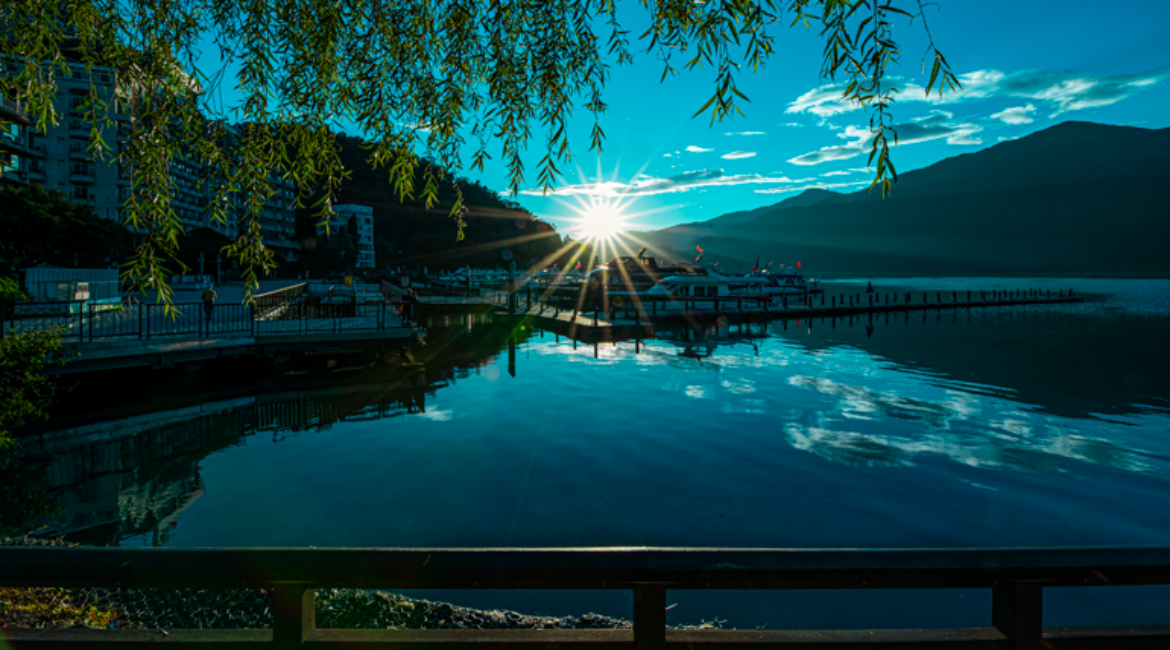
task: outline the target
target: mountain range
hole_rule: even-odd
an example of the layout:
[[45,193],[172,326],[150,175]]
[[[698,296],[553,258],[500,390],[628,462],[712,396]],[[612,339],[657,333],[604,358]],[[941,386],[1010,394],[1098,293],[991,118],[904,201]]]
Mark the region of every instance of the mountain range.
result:
[[673,259],[691,258],[697,245],[707,251],[703,261],[718,261],[730,271],[749,266],[755,261],[793,264],[799,260],[810,273],[838,276],[995,275],[1085,275],[1170,277],[1170,203],[1166,202],[1170,179],[1170,128],[1156,130],[1068,121],[1016,140],[1005,141],[983,150],[946,159],[928,167],[901,175],[889,196],[883,199],[879,189],[844,194],[815,188],[769,206],[651,232],[630,233],[658,255]]

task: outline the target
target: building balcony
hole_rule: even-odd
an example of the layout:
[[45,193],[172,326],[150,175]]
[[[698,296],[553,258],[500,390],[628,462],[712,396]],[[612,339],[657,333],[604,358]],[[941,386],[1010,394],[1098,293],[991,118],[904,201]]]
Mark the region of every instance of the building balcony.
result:
[[120,186],[128,187],[128,186],[132,185],[132,178],[120,176],[116,178],[116,184]]
[[90,138],[91,126],[84,122],[71,122],[69,126],[69,135],[72,137],[79,137]]
[[30,180],[26,170],[9,170],[5,169],[1,175],[0,173],[0,183],[6,183],[22,185],[26,185]]
[[28,171],[28,177],[30,181],[44,182],[45,178],[45,173],[43,168],[30,168]]
[[69,178],[70,182],[75,183],[88,184],[92,184],[96,183],[96,179],[92,172],[86,173],[79,173],[71,172]]
[[32,122],[24,111],[20,102],[5,98],[0,98],[0,118],[6,121],[13,122],[28,127],[32,126]]
[[38,142],[29,144],[28,151],[33,155],[44,157],[45,153],[45,146],[43,142]]
[[93,157],[90,152],[83,149],[77,150],[71,150],[69,156],[70,160],[85,161],[92,161]]

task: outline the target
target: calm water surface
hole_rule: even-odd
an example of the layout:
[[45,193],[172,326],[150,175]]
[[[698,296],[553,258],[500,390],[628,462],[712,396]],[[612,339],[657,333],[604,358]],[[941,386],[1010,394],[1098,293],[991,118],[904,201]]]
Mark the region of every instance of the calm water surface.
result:
[[[44,435],[38,444],[54,457],[45,484],[66,508],[42,532],[111,544],[187,546],[545,546],[624,545],[759,547],[970,547],[1170,544],[1170,281],[903,279],[874,282],[880,291],[1075,287],[1093,300],[1084,304],[978,310],[768,324],[593,347],[539,332],[522,332],[511,350],[496,344],[462,360],[423,393],[407,396],[369,384],[286,396],[246,397]],[[926,605],[946,624],[986,625],[989,597],[979,591],[940,596],[907,592],[891,601],[860,594],[678,596],[677,621],[719,616],[740,627],[914,624]],[[1050,589],[1051,619],[1167,622],[1170,611],[1162,591],[1111,589],[1085,597]],[[577,600],[510,594],[506,605],[556,611],[581,607]],[[626,597],[597,595],[585,608],[627,613]],[[480,327],[460,328],[452,344],[476,350]],[[857,610],[851,617],[824,619],[827,603],[843,603]],[[829,294],[859,290],[853,282],[828,283]],[[468,594],[458,602],[478,603],[488,595]]]

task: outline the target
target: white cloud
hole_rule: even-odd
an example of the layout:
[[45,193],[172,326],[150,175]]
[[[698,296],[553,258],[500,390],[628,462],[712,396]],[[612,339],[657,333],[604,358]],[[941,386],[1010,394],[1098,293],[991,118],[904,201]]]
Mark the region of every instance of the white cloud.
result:
[[1015,140],[1019,139],[1019,136],[1008,137],[1004,136],[1000,136],[998,139],[998,142],[1002,142]]
[[[1017,97],[1044,103],[1052,112],[1050,117],[1056,117],[1063,113],[1110,105],[1121,101],[1170,78],[1170,66],[1141,73],[1105,75],[1072,71],[1019,71],[1008,73],[995,70],[979,70],[959,75],[960,89],[939,94],[934,91],[927,97],[922,86],[911,83],[899,88],[898,102],[922,101],[934,104],[951,104],[967,100],[997,97]],[[835,83],[818,87],[800,96],[788,105],[786,113],[811,113],[823,118],[860,109],[860,104],[846,100],[841,96],[846,84]]]
[[800,123],[792,122],[787,123],[783,123],[778,126],[794,128],[802,128],[806,125]]
[[824,118],[834,115],[848,112],[860,108],[860,104],[847,100],[842,96],[847,84],[833,83],[816,88],[805,93],[789,104],[786,113],[799,113],[808,112]]
[[[709,187],[730,186],[749,184],[787,184],[807,181],[808,179],[793,180],[784,176],[764,176],[757,174],[724,175],[722,168],[686,172],[661,178],[640,175],[628,183],[609,181],[568,185],[548,191],[548,195],[580,195],[614,197],[625,196],[652,195],[683,192]],[[543,192],[539,189],[521,190],[524,195],[542,196]]]
[[[898,136],[897,141],[899,145],[905,145],[945,138],[948,144],[958,145],[981,144],[982,140],[974,135],[983,130],[980,125],[969,123],[957,123],[952,121],[953,113],[935,109],[927,115],[893,127]],[[848,126],[838,137],[848,140],[846,144],[829,146],[791,159],[787,162],[799,165],[814,165],[832,161],[852,158],[869,152],[874,135],[865,127]]]
[[1013,107],[991,115],[990,117],[1001,121],[1006,124],[1015,125],[1032,123],[1035,119],[1029,113],[1036,112],[1036,107],[1030,103],[1024,106]]
[[691,145],[684,148],[688,152],[696,153],[705,152],[710,152],[715,149],[708,149],[699,147],[697,146]]
[[663,157],[669,158],[672,157],[672,154],[668,153],[666,153],[662,155],[664,156]]
[[818,182],[806,184],[764,189],[758,189],[754,191],[755,193],[768,194],[774,194],[796,192],[812,189],[825,189],[850,188],[871,184],[871,180],[835,183]]
[[721,158],[730,160],[734,160],[754,157],[758,153],[749,151],[735,151],[721,156]]
[[741,132],[727,132],[723,135],[728,136],[747,136],[762,135],[766,135],[766,132],[758,131],[743,131]]
[[417,131],[423,133],[429,133],[435,128],[432,124],[423,123],[397,122],[397,126]]
[[821,177],[846,176],[851,175],[853,172],[846,170],[839,170],[837,171],[831,171],[826,173],[820,174],[820,178]]

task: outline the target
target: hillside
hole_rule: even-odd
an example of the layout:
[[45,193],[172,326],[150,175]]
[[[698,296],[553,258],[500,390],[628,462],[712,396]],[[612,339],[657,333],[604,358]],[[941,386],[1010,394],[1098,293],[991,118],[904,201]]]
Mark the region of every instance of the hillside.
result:
[[923,169],[903,174],[888,199],[864,190],[844,195],[816,189],[767,207],[643,235],[656,246],[688,251],[698,244],[714,259],[801,261],[815,274],[823,270],[831,275],[1072,274],[1170,276],[1170,258],[1164,251],[1170,238],[1170,211],[1160,190],[1170,185],[1170,129],[1154,130],[1069,122],[977,152],[947,159]]
[[[428,212],[420,199],[400,202],[390,183],[388,171],[384,168],[375,170],[367,163],[368,151],[362,148],[360,139],[339,134],[341,161],[352,176],[343,183],[338,194],[338,203],[354,203],[371,206],[374,210],[375,250],[378,267],[442,268],[507,266],[512,258],[521,268],[534,261],[539,261],[560,248],[562,240],[553,226],[539,219],[516,203],[508,200],[478,182],[463,178],[458,179],[469,212],[465,219],[464,240],[457,242],[457,224],[447,215],[455,198],[454,175],[448,172],[439,184],[439,205]],[[298,237],[303,240],[315,238],[315,219],[310,211],[298,211]],[[421,167],[416,174],[415,193],[420,196],[423,184]],[[308,251],[305,256],[308,263],[312,263],[313,251]],[[505,258],[504,251],[510,252],[510,259]]]

